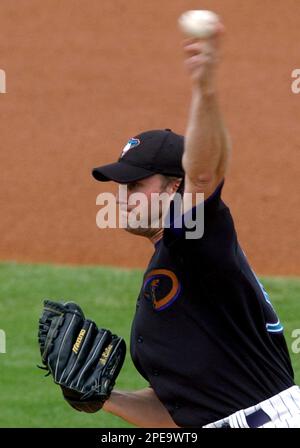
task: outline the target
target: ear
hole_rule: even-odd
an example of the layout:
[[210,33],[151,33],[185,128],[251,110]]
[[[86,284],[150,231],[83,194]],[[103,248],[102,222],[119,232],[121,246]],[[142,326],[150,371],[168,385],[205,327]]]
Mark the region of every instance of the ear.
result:
[[167,181],[167,183],[165,187],[166,192],[170,193],[168,194],[172,194],[176,193],[176,192],[180,186],[183,179],[179,178],[177,178],[173,177]]
[[174,193],[178,190],[181,184],[182,180],[183,179],[176,179],[173,184],[172,187]]
[[181,184],[182,180],[180,179],[178,180],[177,180],[175,185],[176,187],[176,192],[178,190]]

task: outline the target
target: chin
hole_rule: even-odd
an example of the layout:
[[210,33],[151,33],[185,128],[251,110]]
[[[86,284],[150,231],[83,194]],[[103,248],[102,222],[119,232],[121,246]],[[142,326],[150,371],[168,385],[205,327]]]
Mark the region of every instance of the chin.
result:
[[141,236],[149,238],[159,230],[157,228],[153,229],[154,228],[141,228],[143,227],[135,228],[127,227],[123,229],[129,233],[134,235]]
[[125,231],[132,234],[144,236],[145,235],[148,233],[150,229],[139,228],[135,228],[128,227],[124,228]]

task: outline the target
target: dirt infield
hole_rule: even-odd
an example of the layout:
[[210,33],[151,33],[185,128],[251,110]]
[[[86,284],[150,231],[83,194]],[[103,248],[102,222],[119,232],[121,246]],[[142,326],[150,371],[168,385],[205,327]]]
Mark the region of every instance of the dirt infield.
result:
[[99,264],[133,267],[144,267],[153,249],[148,242],[131,236],[120,230],[98,230],[95,223],[97,194],[105,190],[114,191],[114,185],[96,183],[90,176],[91,167],[116,160],[128,138],[145,129],[168,127],[184,134],[191,86],[183,70],[177,18],[184,10],[198,8],[211,9],[221,14],[227,29],[219,78],[220,102],[232,137],[234,150],[231,169],[224,186],[224,198],[232,210],[241,244],[258,274],[279,274],[300,275],[299,246],[299,132],[300,96],[291,92],[291,71],[300,67],[299,48],[300,0],[213,0],[207,1],[153,0],[149,2],[138,0],[25,0],[2,0],[0,19],[1,52],[0,69],[6,70],[7,94],[0,94],[1,127],[0,258],[6,260]]

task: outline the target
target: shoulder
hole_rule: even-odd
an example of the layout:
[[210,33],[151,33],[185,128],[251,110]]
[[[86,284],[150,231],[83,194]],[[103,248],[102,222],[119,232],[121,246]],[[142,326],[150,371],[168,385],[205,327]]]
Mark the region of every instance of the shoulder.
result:
[[221,192],[226,178],[216,176],[203,178],[203,177],[195,180],[191,180],[188,176],[185,176],[184,201],[187,205],[187,202],[191,203],[192,207],[197,205],[202,202],[210,201],[210,200],[218,195],[221,196]]
[[183,206],[183,214],[188,215],[195,216],[195,213],[200,211],[201,209],[203,213],[211,212],[215,212],[224,208],[228,208],[223,202],[221,198],[225,180],[224,176],[223,178],[216,178],[210,182],[206,184],[200,184],[196,185],[188,181],[185,187],[182,204]]
[[170,207],[169,220],[164,230],[164,242],[169,246],[179,247],[183,246],[194,251],[197,248],[209,248],[210,251],[213,246],[224,245],[224,241],[231,242],[235,239],[235,232],[233,220],[229,209],[226,204],[222,201],[221,196],[225,178],[223,178],[216,186],[215,184],[206,198],[204,198],[202,193],[196,204],[192,206],[190,200],[183,202],[183,209],[179,214],[179,207],[174,206]]

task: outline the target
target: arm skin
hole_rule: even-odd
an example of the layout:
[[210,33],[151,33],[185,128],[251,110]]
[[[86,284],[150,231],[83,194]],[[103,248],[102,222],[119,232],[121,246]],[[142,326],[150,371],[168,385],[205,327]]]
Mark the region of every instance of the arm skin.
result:
[[216,75],[218,58],[218,50],[221,36],[224,30],[221,23],[214,37],[206,41],[201,41],[194,39],[184,41],[185,63],[192,82],[192,96],[190,110],[185,138],[185,148],[182,162],[185,173],[185,192],[203,192],[206,197],[212,193],[225,174],[228,163],[231,146],[228,134],[223,123],[217,100],[215,79]]
[[147,428],[174,428],[178,427],[174,422],[166,409],[159,400],[152,388],[148,387],[144,389],[132,392],[113,390],[108,400],[104,404],[102,409],[105,411],[120,417],[124,420],[138,427]]

